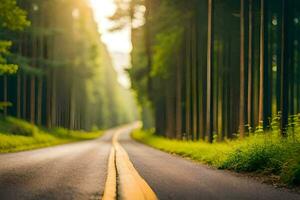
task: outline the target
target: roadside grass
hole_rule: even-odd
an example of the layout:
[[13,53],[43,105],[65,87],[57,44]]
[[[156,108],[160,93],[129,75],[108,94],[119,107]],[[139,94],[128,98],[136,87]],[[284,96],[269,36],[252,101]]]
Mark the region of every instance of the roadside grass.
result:
[[84,140],[88,140],[93,139],[100,137],[103,133],[103,131],[95,131],[91,132],[79,131],[72,131],[62,128],[45,129],[45,128],[38,127],[27,122],[22,120],[10,117],[5,118],[0,120],[0,153],[14,152],[44,147],[73,142]]
[[300,142],[299,129],[296,134],[284,138],[280,137],[278,132],[257,133],[249,136],[242,140],[228,140],[223,142],[210,144],[205,142],[183,141],[169,139],[155,135],[150,131],[137,130],[132,133],[132,137],[138,141],[167,152],[189,158],[193,160],[208,164],[220,169],[226,169],[233,170],[237,172],[253,172],[268,176],[273,175],[281,177],[280,178],[279,182],[290,185],[300,185]]

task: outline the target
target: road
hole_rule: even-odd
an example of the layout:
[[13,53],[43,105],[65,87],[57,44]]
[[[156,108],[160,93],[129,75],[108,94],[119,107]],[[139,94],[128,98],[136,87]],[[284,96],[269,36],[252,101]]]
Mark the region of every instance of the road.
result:
[[[108,175],[117,182],[116,190],[118,199],[140,199],[138,198],[131,198],[123,194],[130,190],[134,192],[141,188],[153,191],[158,199],[190,200],[197,199],[211,200],[220,199],[246,199],[287,200],[300,199],[300,195],[260,183],[252,179],[234,176],[230,173],[210,168],[179,157],[162,152],[133,141],[130,137],[131,126],[126,126],[122,128],[110,130],[100,139],[23,152],[4,154],[0,155],[0,200],[36,199],[54,199],[65,200],[72,199],[77,200],[100,199],[112,182],[107,181]],[[109,158],[115,159],[116,169],[117,178],[110,171]],[[130,184],[135,177],[138,185]],[[113,137],[118,136],[113,143]],[[138,186],[144,184],[142,188]]]
[[104,185],[106,177],[107,165],[107,161],[111,145],[111,136],[114,132],[110,131],[101,138],[96,140],[58,146],[48,148],[17,153],[12,153],[0,155],[0,200],[7,200],[32,199],[40,199],[44,200],[53,199],[79,199],[99,199],[104,190]]

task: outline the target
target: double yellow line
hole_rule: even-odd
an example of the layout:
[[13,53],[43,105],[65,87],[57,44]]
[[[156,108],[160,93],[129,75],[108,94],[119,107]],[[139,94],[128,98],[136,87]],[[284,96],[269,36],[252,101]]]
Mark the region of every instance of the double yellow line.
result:
[[112,141],[113,146],[110,153],[108,165],[108,174],[105,186],[104,194],[102,200],[114,200],[118,199],[127,200],[158,200],[155,194],[151,188],[146,182],[139,174],[136,170],[131,162],[127,153],[123,147],[119,144],[118,139],[120,134],[125,131],[126,128],[119,128],[114,134]]

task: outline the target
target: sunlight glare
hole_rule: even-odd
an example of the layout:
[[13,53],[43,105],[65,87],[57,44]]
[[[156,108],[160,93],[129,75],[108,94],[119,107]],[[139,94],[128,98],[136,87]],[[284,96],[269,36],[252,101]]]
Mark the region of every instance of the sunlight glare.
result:
[[116,6],[114,2],[114,0],[90,0],[91,4],[92,7],[94,11],[95,19],[99,25],[100,32],[102,36],[102,39],[104,42],[108,47],[111,52],[119,52],[130,53],[130,52],[132,48],[130,40],[130,30],[129,28],[125,28],[124,30],[113,32],[109,32],[109,29],[113,26],[113,22],[112,22],[107,18],[110,16],[115,12]]
[[101,33],[101,37],[102,41],[106,44],[113,60],[114,66],[118,74],[118,79],[121,85],[126,88],[130,88],[130,82],[129,78],[127,74],[123,69],[126,68],[130,65],[130,53],[132,48],[130,28],[128,27],[120,31],[110,32],[109,29],[113,26],[113,22],[112,22],[107,18],[112,15],[116,9],[116,6],[113,0],[90,0],[91,6],[94,12],[95,19],[98,24],[99,28],[99,32]]

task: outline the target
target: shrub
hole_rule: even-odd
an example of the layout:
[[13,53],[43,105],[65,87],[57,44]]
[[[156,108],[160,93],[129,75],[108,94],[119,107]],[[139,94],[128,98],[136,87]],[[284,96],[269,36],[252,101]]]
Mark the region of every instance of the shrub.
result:
[[38,131],[37,127],[27,122],[13,118],[8,117],[6,120],[12,125],[9,128],[8,132],[14,135],[30,136],[34,136],[37,132]]
[[255,135],[250,137],[244,141],[240,141],[239,145],[229,154],[227,158],[221,166],[221,168],[231,169],[236,171],[251,172],[261,172],[265,174],[271,174],[280,175],[281,179],[284,183],[291,184],[300,184],[300,142],[294,138],[290,137],[284,138],[279,137],[277,132],[273,133],[268,133]]
[[300,185],[300,159],[299,154],[300,156],[300,150],[296,151],[294,156],[288,159],[283,165],[280,176],[283,182],[287,183],[288,184]]
[[278,131],[267,132],[252,134],[248,137],[242,140],[231,140],[221,143],[208,144],[204,142],[193,142],[172,140],[156,136],[154,134],[141,131],[135,131],[132,135],[135,139],[142,142],[162,150],[173,153],[212,165],[218,168],[234,170],[240,172],[259,172],[265,175],[276,175],[280,176],[282,182],[289,184],[300,185],[300,139],[299,126],[296,125],[294,134],[292,134],[285,138],[281,137]]

